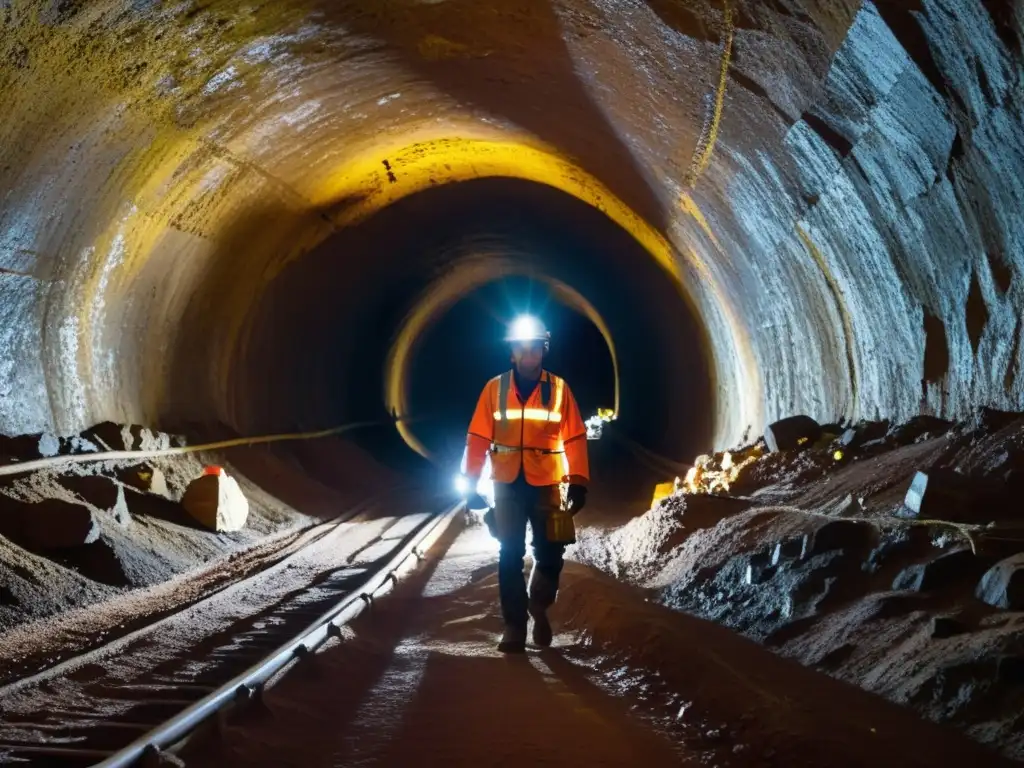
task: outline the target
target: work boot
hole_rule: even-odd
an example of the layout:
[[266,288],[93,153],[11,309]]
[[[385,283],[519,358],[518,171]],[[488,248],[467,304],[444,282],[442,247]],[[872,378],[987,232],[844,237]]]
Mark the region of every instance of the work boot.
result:
[[532,640],[534,644],[540,647],[549,647],[553,639],[553,631],[546,613],[546,609],[539,605],[531,601],[528,609],[530,614],[534,621],[532,631]]
[[525,653],[526,637],[526,628],[509,625],[506,625],[502,638],[498,645],[498,650],[503,653]]
[[539,647],[548,647],[552,644],[553,632],[546,611],[553,604],[557,590],[556,584],[535,567],[530,576],[528,612],[533,619],[532,641]]

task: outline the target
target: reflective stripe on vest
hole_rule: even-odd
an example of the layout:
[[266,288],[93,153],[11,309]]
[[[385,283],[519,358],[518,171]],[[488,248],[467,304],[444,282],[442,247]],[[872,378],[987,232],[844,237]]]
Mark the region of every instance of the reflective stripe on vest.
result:
[[495,412],[494,418],[499,421],[504,421],[507,417],[507,405],[508,397],[511,387],[512,371],[510,370],[503,373],[499,380],[499,385],[498,402],[499,410]]
[[495,420],[514,420],[525,419],[534,421],[551,422],[559,423],[562,419],[562,414],[558,411],[551,411],[540,408],[527,408],[519,410],[503,413],[499,411],[495,411],[494,416]]
[[[512,393],[513,371],[509,370],[503,373],[498,380],[498,397],[497,408],[493,413],[496,431],[500,431],[502,423],[510,426],[514,422],[536,422],[558,424],[562,421],[563,416],[560,409],[564,398],[564,381],[544,371],[539,384],[543,408],[528,407],[517,397],[520,407],[509,406],[509,399]],[[564,453],[560,445],[556,448],[536,445],[510,445],[506,443],[492,442],[492,452],[510,453],[515,451],[528,450],[546,454]],[[554,403],[550,401],[554,389]],[[526,400],[533,400],[533,392]]]

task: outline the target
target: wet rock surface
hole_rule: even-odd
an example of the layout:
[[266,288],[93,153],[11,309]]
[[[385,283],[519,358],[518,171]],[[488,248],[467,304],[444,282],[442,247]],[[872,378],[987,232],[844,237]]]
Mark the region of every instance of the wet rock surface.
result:
[[[1024,741],[1016,724],[1024,701],[1019,674],[1024,628],[1024,529],[1017,501],[989,493],[998,476],[1024,468],[1017,446],[1024,437],[1024,422],[1015,414],[984,412],[956,425],[924,418],[908,425],[854,424],[843,435],[872,435],[872,440],[845,440],[843,460],[835,460],[835,439],[787,452],[767,454],[743,470],[731,491],[743,490],[735,508],[719,507],[717,522],[706,513],[716,501],[697,493],[681,493],[602,539],[583,537],[572,556],[608,568],[601,554],[612,541],[619,556],[618,573],[654,591],[662,604],[729,626],[791,658],[909,706],[938,722],[948,722],[1017,759],[1024,759]],[[962,493],[946,521],[941,505],[929,512],[930,521],[906,514],[905,494],[916,472],[937,468],[956,473]],[[636,568],[621,553],[642,553],[643,568]],[[702,518],[700,526],[687,526],[691,508]],[[646,549],[632,539],[643,535]]]

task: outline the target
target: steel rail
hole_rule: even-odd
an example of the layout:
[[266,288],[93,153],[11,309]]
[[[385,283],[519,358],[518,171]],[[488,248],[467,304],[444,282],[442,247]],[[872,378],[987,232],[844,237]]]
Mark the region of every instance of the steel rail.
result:
[[282,645],[271,654],[180,713],[94,766],[94,768],[128,768],[144,758],[152,758],[183,740],[200,725],[227,708],[260,696],[266,682],[294,662],[313,653],[331,637],[340,637],[342,626],[356,617],[390,584],[396,583],[399,575],[406,570],[410,559],[421,560],[427,550],[446,529],[464,504],[460,503],[443,512],[429,517],[389,561],[338,603],[315,620],[300,634]]
[[[388,494],[380,493],[362,501],[331,519],[295,531],[297,538],[321,526],[323,531],[298,548],[241,576],[218,585],[197,599],[178,606],[140,627],[76,654],[57,663],[10,682],[0,683],[0,699],[32,685],[45,681],[81,666],[88,659],[105,658],[133,642],[154,632],[177,618],[184,612],[192,609],[228,590],[238,587],[282,568],[341,526],[371,509]],[[287,549],[290,544],[285,544],[281,550]],[[270,558],[277,556],[276,552]]]

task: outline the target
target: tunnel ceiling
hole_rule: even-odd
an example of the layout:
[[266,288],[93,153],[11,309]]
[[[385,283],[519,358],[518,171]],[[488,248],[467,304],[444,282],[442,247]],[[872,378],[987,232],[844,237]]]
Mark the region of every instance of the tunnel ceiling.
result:
[[599,208],[641,242],[698,312],[713,350],[717,444],[733,441],[750,425],[799,410],[819,418],[905,416],[923,409],[954,416],[974,404],[1022,407],[1021,268],[1024,263],[1024,147],[1021,43],[1024,13],[1019,3],[969,0],[858,3],[853,0],[569,0],[285,2],[7,1],[0,12],[0,432],[70,431],[104,419],[152,423],[181,414],[230,421],[239,395],[229,384],[254,306],[285,265],[392,201],[434,185],[484,176],[511,176],[551,185]]

